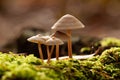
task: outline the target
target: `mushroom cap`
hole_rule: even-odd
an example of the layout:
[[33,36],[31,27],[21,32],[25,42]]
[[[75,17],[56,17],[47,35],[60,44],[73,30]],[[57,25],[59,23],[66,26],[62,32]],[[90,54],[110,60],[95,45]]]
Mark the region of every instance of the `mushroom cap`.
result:
[[64,41],[66,41],[71,37],[69,35],[59,31],[57,31],[50,36],[59,38]]
[[45,41],[49,39],[50,38],[52,37],[48,36],[41,36],[41,39],[45,40]]
[[27,39],[27,41],[35,43],[42,43],[40,44],[45,43],[45,40],[42,38],[40,37],[44,37],[40,34],[39,34],[35,36],[33,36]]
[[54,37],[52,37],[46,41],[46,45],[60,45],[64,44],[64,43],[61,39]]
[[51,29],[56,30],[70,30],[77,29],[84,28],[84,26],[78,19],[73,16],[69,14],[67,14],[65,15],[58,20],[51,28]]

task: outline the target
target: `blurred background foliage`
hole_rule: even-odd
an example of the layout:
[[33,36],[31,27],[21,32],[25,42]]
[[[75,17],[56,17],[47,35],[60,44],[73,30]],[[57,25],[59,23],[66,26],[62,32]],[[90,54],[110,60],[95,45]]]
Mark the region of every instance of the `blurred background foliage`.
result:
[[[86,26],[84,29],[73,31],[73,36],[74,34],[73,40],[76,40],[76,36],[77,38],[81,37],[81,39],[87,39],[90,37],[95,37],[99,38],[108,37],[115,37],[120,38],[119,34],[120,34],[120,9],[120,0],[0,0],[0,50],[5,52],[9,50],[11,51],[20,52],[25,52],[23,51],[22,51],[18,48],[25,49],[26,47],[26,38],[39,33],[45,33],[49,34],[51,32],[50,29],[53,24],[62,16],[65,14],[70,14],[76,17]],[[19,44],[20,47],[18,47]]]

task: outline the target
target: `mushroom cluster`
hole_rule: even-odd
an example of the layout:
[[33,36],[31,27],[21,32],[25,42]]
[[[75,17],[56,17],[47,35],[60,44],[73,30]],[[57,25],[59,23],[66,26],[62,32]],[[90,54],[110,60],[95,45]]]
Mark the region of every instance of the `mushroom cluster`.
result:
[[[39,44],[38,45],[39,53],[40,57],[42,60],[42,62],[44,58],[43,57],[42,49],[41,48],[41,44],[42,44],[46,45],[47,49],[48,61],[47,61],[49,64],[51,57],[52,53],[55,45],[56,47],[56,60],[59,60],[59,45],[61,45],[65,43],[62,41],[67,41],[68,43],[68,54],[69,58],[72,58],[72,48],[71,35],[71,31],[77,29],[84,28],[84,26],[78,19],[73,16],[69,14],[67,14],[65,15],[58,20],[51,28],[51,31],[52,29],[54,33],[52,33],[52,34],[48,36],[44,36],[39,34],[35,36],[28,38],[27,40],[31,42]],[[52,46],[51,51],[49,50],[49,46]]]

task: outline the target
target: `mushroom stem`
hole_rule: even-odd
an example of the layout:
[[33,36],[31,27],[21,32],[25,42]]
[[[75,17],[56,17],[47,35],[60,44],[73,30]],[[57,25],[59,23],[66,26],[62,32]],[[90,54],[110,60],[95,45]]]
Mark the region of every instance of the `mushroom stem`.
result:
[[54,49],[54,45],[52,45],[50,53],[52,55]]
[[59,60],[59,45],[57,43],[56,48],[56,60]]
[[69,29],[67,32],[70,38],[68,40],[68,54],[69,58],[72,58],[72,49],[71,36],[71,31]]
[[49,50],[49,46],[47,44],[46,48],[47,46],[47,51],[48,59],[47,63],[49,63],[51,58],[51,56]]
[[38,43],[38,48],[40,57],[43,62],[43,55],[41,45],[42,44]]

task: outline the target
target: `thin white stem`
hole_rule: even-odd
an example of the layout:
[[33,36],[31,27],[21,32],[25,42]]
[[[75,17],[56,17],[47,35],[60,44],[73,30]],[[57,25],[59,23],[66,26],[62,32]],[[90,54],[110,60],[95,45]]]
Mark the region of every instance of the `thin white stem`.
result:
[[49,50],[49,46],[47,44],[46,48],[47,46],[47,52],[48,58],[47,63],[49,63],[51,58],[50,51]]
[[56,60],[59,60],[59,45],[56,45]]
[[42,61],[43,61],[43,55],[41,45],[39,42],[38,45],[39,55]]
[[52,55],[54,49],[54,45],[52,45],[50,53]]
[[68,54],[69,58],[72,58],[72,48],[71,35],[71,31],[69,29],[67,32],[70,37],[68,40]]

